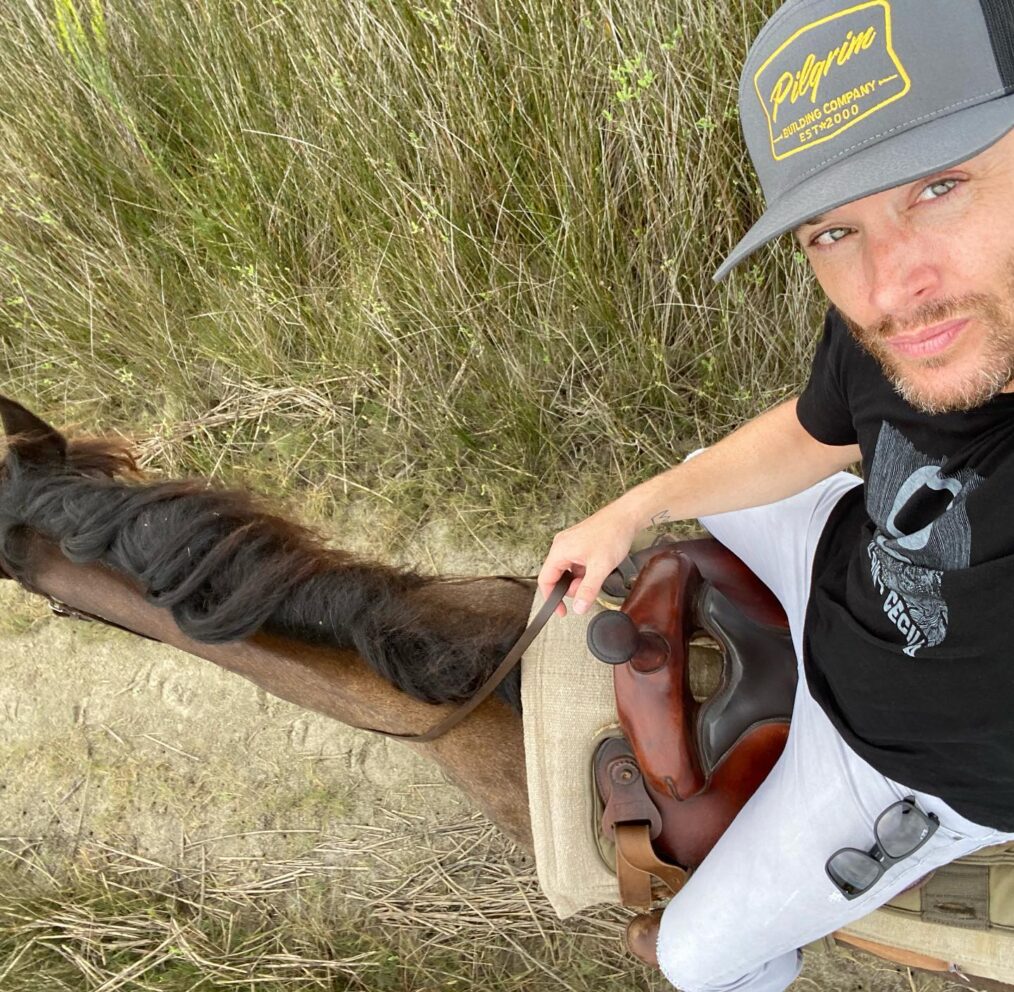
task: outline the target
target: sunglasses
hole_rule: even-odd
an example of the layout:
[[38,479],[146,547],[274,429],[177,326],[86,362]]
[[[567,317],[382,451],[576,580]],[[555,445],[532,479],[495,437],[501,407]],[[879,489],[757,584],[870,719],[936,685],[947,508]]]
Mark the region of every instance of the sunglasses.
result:
[[889,867],[910,856],[927,842],[939,826],[939,819],[932,813],[926,814],[916,806],[914,797],[910,796],[884,809],[874,826],[875,845],[867,851],[851,848],[843,848],[833,854],[826,863],[826,872],[837,888],[849,899],[854,899],[868,891],[880,878]]

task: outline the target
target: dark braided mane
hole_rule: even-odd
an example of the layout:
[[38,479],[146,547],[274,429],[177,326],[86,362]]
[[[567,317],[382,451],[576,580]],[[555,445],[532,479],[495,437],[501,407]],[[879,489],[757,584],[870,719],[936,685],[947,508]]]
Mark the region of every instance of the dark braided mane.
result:
[[[202,480],[141,482],[129,447],[118,441],[87,439],[69,442],[61,464],[5,463],[0,484],[0,556],[17,576],[25,576],[25,528],[57,541],[63,553],[76,563],[100,560],[139,581],[149,602],[170,609],[178,626],[195,640],[214,643],[241,639],[261,630],[307,642],[353,649],[381,675],[415,697],[432,702],[463,699],[473,694],[522,632],[535,585],[528,580],[474,580],[474,584],[499,584],[475,595],[463,595],[470,586],[366,561],[328,546],[313,531],[267,511],[247,492],[217,488]],[[499,690],[516,707],[520,707],[520,678],[516,675]]]

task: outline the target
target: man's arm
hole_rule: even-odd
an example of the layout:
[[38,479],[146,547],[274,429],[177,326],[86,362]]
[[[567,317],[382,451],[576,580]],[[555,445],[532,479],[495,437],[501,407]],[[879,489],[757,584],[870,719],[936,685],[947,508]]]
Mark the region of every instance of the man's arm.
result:
[[[795,397],[763,413],[698,455],[634,488],[583,521],[557,534],[537,580],[544,598],[568,568],[576,576],[567,594],[575,596],[574,611],[581,614],[596,596],[606,576],[627,555],[635,534],[646,526],[766,504],[793,495],[859,460],[859,445],[831,446],[817,441],[798,422]],[[562,603],[556,612],[561,616],[566,612]]]

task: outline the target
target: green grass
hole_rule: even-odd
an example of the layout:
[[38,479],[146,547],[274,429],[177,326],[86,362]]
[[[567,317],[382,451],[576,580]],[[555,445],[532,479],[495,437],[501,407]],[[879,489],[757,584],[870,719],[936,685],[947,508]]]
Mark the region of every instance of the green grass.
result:
[[150,0],[30,0],[0,14],[0,361],[7,391],[58,423],[137,436],[149,467],[166,474],[206,473],[296,501],[302,516],[329,520],[355,502],[387,525],[445,517],[504,540],[547,544],[552,532],[784,396],[800,383],[822,304],[803,260],[784,242],[716,288],[710,274],[762,209],[739,131],[735,90],[745,48],[777,0],[720,0],[692,5],[633,0],[610,11],[589,3],[348,0]]

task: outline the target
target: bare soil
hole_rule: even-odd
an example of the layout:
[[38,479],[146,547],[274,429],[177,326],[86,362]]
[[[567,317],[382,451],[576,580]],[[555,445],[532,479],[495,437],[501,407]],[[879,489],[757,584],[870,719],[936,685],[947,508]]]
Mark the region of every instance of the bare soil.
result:
[[[406,748],[303,711],[208,663],[158,644],[77,621],[43,619],[44,608],[5,582],[0,593],[0,610],[11,619],[0,639],[0,849],[13,859],[38,858],[55,877],[74,862],[111,852],[145,863],[179,867],[195,863],[228,865],[234,878],[255,877],[264,862],[284,863],[323,837],[342,839],[346,853],[367,849],[378,833],[403,830],[404,846],[387,844],[384,863],[394,876],[412,871],[420,835],[475,815],[466,797],[445,781],[437,768]],[[936,978],[915,975],[859,954],[830,953],[817,946],[808,949],[805,971],[794,987],[838,992],[922,990],[934,992],[961,987]],[[518,870],[532,876],[532,866],[517,858]],[[603,931],[616,941],[616,925]],[[513,564],[499,560],[488,571]]]

